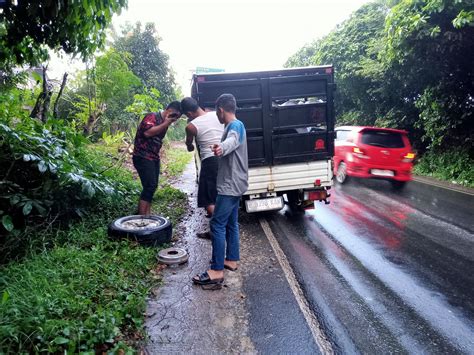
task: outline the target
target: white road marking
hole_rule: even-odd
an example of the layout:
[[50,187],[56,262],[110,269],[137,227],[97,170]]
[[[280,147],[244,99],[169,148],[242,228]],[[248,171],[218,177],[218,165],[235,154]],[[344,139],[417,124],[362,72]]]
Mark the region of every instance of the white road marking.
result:
[[309,327],[315,342],[322,354],[335,354],[331,344],[325,335],[319,322],[311,310],[302,290],[298,282],[291,266],[283,251],[280,247],[266,219],[260,217],[259,222],[276,256],[283,271],[300,309]]

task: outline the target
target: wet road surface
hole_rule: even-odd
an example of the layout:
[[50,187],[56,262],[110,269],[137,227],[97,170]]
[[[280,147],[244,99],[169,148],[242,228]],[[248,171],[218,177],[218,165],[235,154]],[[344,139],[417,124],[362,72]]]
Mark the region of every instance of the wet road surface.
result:
[[249,222],[241,231],[241,261],[238,272],[225,271],[225,285],[221,290],[213,291],[205,290],[191,283],[191,277],[208,269],[211,256],[211,241],[196,238],[196,233],[205,231],[208,227],[208,222],[204,216],[203,210],[195,208],[196,200],[195,167],[192,162],[187,168],[181,180],[173,185],[188,194],[189,200],[188,214],[180,225],[174,227],[177,240],[173,246],[185,249],[189,255],[189,262],[183,265],[164,268],[162,275],[164,284],[154,290],[147,303],[146,324],[148,339],[144,352],[148,354],[216,354],[239,353],[249,354],[260,353],[282,353],[315,354],[320,353],[309,328],[268,241],[258,223]]
[[[242,220],[243,231],[251,230],[256,240],[260,240],[262,220],[268,224],[279,245],[285,254],[301,287],[308,304],[316,316],[335,353],[474,353],[474,196],[416,182],[410,183],[403,192],[394,192],[386,181],[356,181],[351,184],[332,188],[331,205],[316,204],[316,208],[303,214],[292,214],[286,209],[277,213],[260,216],[248,216]],[[254,337],[259,335],[258,326],[266,309],[252,309],[252,295],[249,294],[247,303],[250,308],[249,328],[255,330]],[[267,354],[269,341],[255,344],[256,350]],[[308,339],[306,352],[311,353]],[[248,282],[244,276],[243,283],[245,289]]]
[[208,229],[207,222],[201,210],[195,209],[196,199],[195,169],[191,162],[177,186],[189,195],[189,211],[183,222],[175,228],[176,246],[186,249],[190,256],[188,264],[163,270],[163,283],[148,300],[146,327],[149,337],[145,352],[152,354],[184,353],[201,354],[227,353],[296,354],[346,354],[425,353],[474,354],[474,196],[416,182],[410,183],[403,192],[393,192],[385,181],[362,181],[332,188],[331,205],[317,204],[315,209],[304,213],[292,213],[287,208],[276,213],[240,215],[241,233],[241,261],[238,272],[225,271],[225,287],[218,291],[207,291],[191,284],[190,277],[208,268],[211,251],[211,241],[196,238],[196,233]]

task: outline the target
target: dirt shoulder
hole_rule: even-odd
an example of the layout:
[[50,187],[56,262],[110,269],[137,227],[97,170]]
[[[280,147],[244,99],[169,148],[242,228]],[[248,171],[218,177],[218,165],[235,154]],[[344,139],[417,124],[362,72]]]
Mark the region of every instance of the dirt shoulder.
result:
[[150,354],[161,353],[254,353],[255,351],[249,336],[248,315],[245,306],[245,296],[242,292],[242,276],[240,272],[227,272],[225,276],[225,286],[222,290],[214,291],[203,290],[200,286],[192,285],[191,277],[208,269],[211,255],[211,241],[196,238],[196,233],[204,231],[208,228],[208,222],[202,210],[195,207],[197,195],[196,190],[194,164],[190,163],[184,173],[183,177],[173,185],[188,195],[188,211],[184,219],[177,227],[178,241],[173,244],[177,247],[183,248],[190,254],[188,263],[180,266],[166,267],[163,271],[163,285],[155,290],[153,296],[149,298],[147,312],[146,327],[149,339],[146,349]]

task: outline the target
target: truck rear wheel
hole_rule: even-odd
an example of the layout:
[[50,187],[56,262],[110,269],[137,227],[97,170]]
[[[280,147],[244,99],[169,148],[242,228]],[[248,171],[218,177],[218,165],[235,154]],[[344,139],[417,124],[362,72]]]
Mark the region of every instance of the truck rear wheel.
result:
[[294,190],[286,193],[288,202],[288,205],[292,211],[300,211],[301,209],[301,201],[298,190]]

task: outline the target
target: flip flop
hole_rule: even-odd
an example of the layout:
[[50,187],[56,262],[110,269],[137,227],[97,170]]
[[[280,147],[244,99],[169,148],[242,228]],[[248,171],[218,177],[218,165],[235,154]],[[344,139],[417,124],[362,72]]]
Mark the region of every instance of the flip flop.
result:
[[209,275],[206,271],[199,275],[199,274],[192,278],[193,283],[204,286],[209,285],[221,285],[225,279],[221,278],[215,279],[210,279]]

